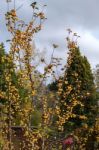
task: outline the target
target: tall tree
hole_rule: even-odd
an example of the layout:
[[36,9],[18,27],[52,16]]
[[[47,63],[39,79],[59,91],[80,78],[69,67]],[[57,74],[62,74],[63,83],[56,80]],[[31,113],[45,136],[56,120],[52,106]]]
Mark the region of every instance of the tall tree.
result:
[[[96,98],[96,91],[94,83],[93,76],[90,65],[86,57],[81,55],[80,50],[76,42],[76,41],[71,40],[68,36],[67,40],[68,48],[69,52],[68,53],[67,63],[64,68],[64,75],[57,81],[48,86],[52,91],[53,89],[57,91],[60,88],[61,92],[60,97],[60,102],[61,114],[66,115],[64,114],[68,114],[68,112],[72,112],[72,115],[70,116],[68,121],[64,123],[64,127],[67,132],[69,131],[73,131],[76,128],[84,126],[86,124],[89,126],[93,125],[94,121],[95,121],[96,109],[96,103],[97,105]],[[60,83],[61,87],[61,89],[59,86]]]
[[4,91],[5,87],[4,89],[4,84],[5,84],[3,79],[4,75],[5,66],[4,55],[5,57],[5,52],[3,43],[1,43],[0,46],[0,90],[3,89]]

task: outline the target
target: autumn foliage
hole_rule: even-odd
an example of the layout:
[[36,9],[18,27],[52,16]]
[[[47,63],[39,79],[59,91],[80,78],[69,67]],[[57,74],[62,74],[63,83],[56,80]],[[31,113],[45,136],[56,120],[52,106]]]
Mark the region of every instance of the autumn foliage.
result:
[[[41,11],[39,9],[36,2],[33,2],[30,7],[32,7],[33,11],[30,22],[26,23],[17,16],[16,8],[8,9],[5,15],[6,22],[6,26],[11,35],[11,39],[7,41],[10,45],[8,54],[5,51],[4,44],[0,44],[0,146],[1,150],[62,150],[63,146],[63,142],[67,137],[71,137],[71,144],[67,144],[65,148],[73,148],[76,150],[88,150],[90,144],[97,149],[99,140],[98,133],[98,125],[97,108],[96,91],[92,74],[91,69],[86,57],[81,56],[79,46],[78,48],[77,40],[79,37],[76,33],[72,33],[72,31],[68,28],[68,37],[66,38],[66,42],[68,50],[68,56],[67,63],[63,66],[61,63],[62,58],[57,58],[53,56],[55,50],[59,46],[55,44],[52,45],[53,51],[49,64],[47,64],[45,59],[39,56],[39,53],[35,55],[36,50],[33,46],[33,40],[36,34],[41,30],[43,25],[46,18],[44,11]],[[55,86],[52,91],[47,84],[51,77],[55,83]],[[55,69],[59,67],[62,72],[58,78],[55,71]],[[44,72],[42,73],[39,72],[38,68],[42,63],[44,66]],[[39,59],[38,64],[35,63],[38,54]],[[44,9],[47,5],[43,5],[41,10],[45,10]],[[11,1],[7,1],[7,5],[9,5]]]

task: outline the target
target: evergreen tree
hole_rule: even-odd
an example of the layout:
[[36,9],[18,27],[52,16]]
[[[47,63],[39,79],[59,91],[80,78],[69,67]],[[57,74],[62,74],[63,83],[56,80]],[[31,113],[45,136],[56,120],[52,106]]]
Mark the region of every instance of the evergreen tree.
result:
[[90,65],[86,57],[81,55],[80,50],[76,43],[77,42],[70,41],[70,39],[66,39],[68,40],[68,50],[69,48],[67,63],[63,77],[60,77],[58,81],[56,81],[49,85],[49,89],[52,90],[57,91],[58,89],[58,85],[61,79],[62,86],[61,87],[60,103],[61,113],[64,114],[68,113],[68,109],[69,107],[72,111],[72,116],[70,117],[68,122],[64,123],[64,128],[68,133],[68,131],[70,132],[77,128],[84,126],[86,123],[88,126],[92,126],[94,123],[95,122],[96,110],[97,101],[96,100],[96,91],[94,83],[94,80]]
[[5,56],[5,52],[3,43],[1,43],[0,46],[0,90],[3,89],[4,91],[4,86],[5,82],[4,84],[4,78],[3,80],[4,73],[5,65],[3,57]]
[[[17,80],[18,78],[16,74],[15,69],[13,66],[14,64],[10,59],[9,53],[8,55],[5,51],[4,45],[2,42],[0,45],[0,91],[2,92],[6,92],[7,88],[6,82],[5,79],[6,78],[5,74],[10,68],[11,70],[11,78],[12,82],[11,80],[12,85],[18,86],[17,85]],[[5,100],[1,98],[1,102],[0,100],[1,103],[5,102]]]
[[[76,118],[72,118],[71,117],[70,122],[72,122],[74,127],[77,127],[83,125],[83,123],[87,123],[88,125],[92,125],[95,120],[94,119],[96,113],[95,112],[96,104],[95,89],[93,77],[91,70],[90,64],[89,63],[86,57],[81,56],[81,54],[79,48],[75,43],[71,43],[72,45],[69,50],[69,55],[67,63],[68,64],[65,72],[65,76],[64,76],[68,82],[68,84],[64,87],[66,88],[69,84],[72,88],[72,89],[70,93],[69,92],[67,99],[66,97],[66,101],[70,102],[71,101],[72,101],[74,97],[83,105],[77,104],[73,109],[73,113],[76,114],[77,117]],[[79,116],[81,115],[85,115],[83,116],[87,117],[84,121],[83,118]]]

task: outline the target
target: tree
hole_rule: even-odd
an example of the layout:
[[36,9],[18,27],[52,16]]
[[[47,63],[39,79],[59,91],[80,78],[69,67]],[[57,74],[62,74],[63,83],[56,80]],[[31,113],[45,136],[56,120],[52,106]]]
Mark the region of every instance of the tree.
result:
[[[82,130],[87,127],[88,130],[83,132],[86,132],[86,136],[85,138],[83,134],[82,136],[80,131],[79,136],[80,137],[79,142],[80,140],[84,142],[84,138],[86,139],[87,136],[87,140],[90,134],[89,131],[94,125],[95,123],[95,119],[97,112],[97,104],[96,91],[94,83],[94,80],[90,65],[86,57],[81,55],[80,50],[75,40],[71,40],[68,36],[67,38],[68,50],[69,50],[68,54],[67,63],[64,67],[64,75],[61,77],[56,81],[49,86],[51,90],[55,89],[54,90],[59,93],[60,100],[60,111],[61,117],[60,121],[61,123],[63,119],[64,132],[62,133],[67,135],[73,131],[75,136],[76,134],[75,130],[76,131],[81,128],[81,130]],[[75,38],[75,34],[74,37],[72,38]]]
[[[1,91],[5,91],[5,85],[4,74],[6,65],[6,61],[5,61],[4,57],[6,57],[5,51],[3,43],[1,43],[0,46],[0,89]],[[2,101],[3,103],[3,100]]]
[[[15,8],[10,10],[5,14],[6,18],[6,23],[8,30],[11,34],[11,38],[12,38],[10,43],[11,45],[10,49],[9,54],[5,60],[8,62],[4,75],[5,81],[6,89],[4,97],[8,103],[4,104],[5,108],[5,113],[7,114],[4,120],[4,126],[1,128],[7,132],[3,132],[1,133],[5,133],[4,138],[6,139],[5,144],[7,148],[7,149],[11,150],[13,146],[12,135],[13,137],[12,125],[16,125],[14,116],[15,114],[20,117],[20,121],[19,125],[21,126],[23,133],[24,137],[25,138],[21,140],[22,148],[23,149],[39,149],[38,139],[42,139],[42,145],[40,145],[44,150],[45,148],[45,140],[48,138],[47,133],[46,126],[48,125],[49,117],[49,109],[47,105],[47,96],[42,94],[40,98],[42,102],[42,109],[41,116],[38,118],[41,118],[41,125],[40,129],[37,128],[35,132],[30,125],[31,116],[32,114],[35,116],[34,112],[36,112],[36,110],[35,99],[37,90],[35,86],[37,86],[36,80],[34,78],[34,70],[35,72],[37,66],[33,63],[32,39],[36,33],[40,31],[42,27],[42,24],[44,21],[46,19],[42,8],[40,12],[36,2],[32,3],[33,14],[31,18],[31,21],[27,24],[23,21],[19,19],[16,13],[16,9]],[[14,73],[18,77],[15,84],[13,82],[12,76]],[[45,6],[44,4],[43,9]]]
[[[0,85],[0,103],[1,109],[0,107],[1,116],[0,121],[2,125],[1,129],[2,131],[2,139],[6,139],[7,142],[7,137],[8,136],[8,138],[10,142],[10,136],[9,137],[10,133],[11,126],[15,121],[16,123],[16,119],[18,108],[19,108],[18,103],[16,103],[15,97],[16,95],[16,100],[18,95],[19,97],[17,90],[16,90],[18,78],[15,71],[13,65],[14,67],[14,64],[9,53],[8,55],[5,51],[3,43],[1,43],[0,46],[0,82],[1,80]],[[12,92],[14,95],[15,96],[12,96]],[[14,113],[11,113],[12,112]]]
[[[76,115],[73,119],[72,116],[69,121],[70,121],[65,124],[65,130],[67,130],[67,128],[71,128],[74,132],[75,129],[81,128],[85,134],[85,131],[87,136],[82,135],[83,143],[85,138],[86,139],[88,140],[85,140],[92,143],[92,139],[90,139],[90,136],[92,136],[90,131],[93,127],[94,128],[96,116],[97,116],[97,103],[96,90],[94,82],[94,80],[90,65],[86,57],[81,55],[80,52],[79,47],[75,44],[74,40],[73,42],[68,41],[70,42],[68,46],[69,48],[69,54],[67,62],[67,67],[65,73],[65,77],[68,83],[64,88],[66,89],[68,84],[69,85],[71,86],[71,91],[66,98],[66,102],[72,103],[71,102],[75,97],[78,103],[73,109],[72,112]],[[94,147],[95,138],[93,138],[93,143],[92,147]],[[84,131],[83,129],[86,128],[87,126],[87,130]],[[81,138],[81,131],[79,137]],[[89,146],[86,143],[87,147]],[[70,105],[69,103],[68,105]],[[76,133],[75,134],[76,136]]]

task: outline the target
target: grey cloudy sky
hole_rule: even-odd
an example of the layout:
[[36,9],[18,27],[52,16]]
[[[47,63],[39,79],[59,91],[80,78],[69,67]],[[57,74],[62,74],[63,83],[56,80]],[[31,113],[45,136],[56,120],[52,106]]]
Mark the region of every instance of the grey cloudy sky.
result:
[[[47,4],[46,8],[45,13],[47,17],[48,18],[44,24],[44,26],[43,30],[39,33],[38,34],[35,39],[36,45],[37,47],[42,49],[45,48],[47,49],[48,55],[51,54],[52,50],[52,44],[55,43],[59,45],[59,47],[55,53],[55,55],[65,58],[66,44],[66,43],[65,39],[67,34],[66,31],[67,28],[71,28],[73,31],[78,33],[81,37],[79,40],[79,44],[82,54],[87,56],[88,59],[92,66],[92,68],[96,66],[95,65],[99,63],[99,0],[37,0],[38,3],[42,5],[43,4]],[[5,1],[7,0],[0,0],[0,21],[1,19],[0,28],[0,42],[3,41],[5,42],[9,35],[4,24],[4,11],[5,13],[7,7]],[[16,4],[18,8],[21,4],[24,4],[22,8],[18,12],[20,16],[21,17],[28,20],[30,19],[32,8],[30,8],[30,4],[34,1],[30,0],[16,0]]]

